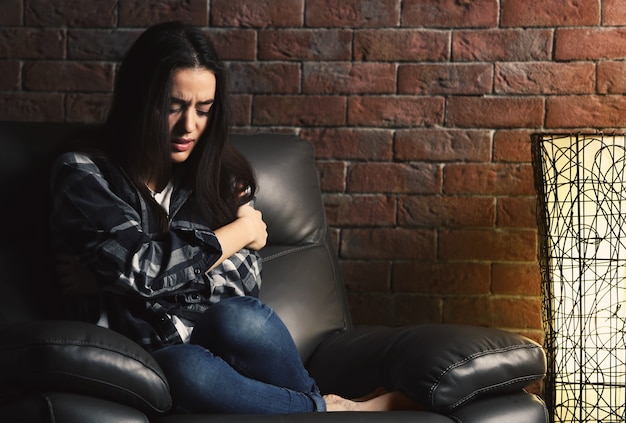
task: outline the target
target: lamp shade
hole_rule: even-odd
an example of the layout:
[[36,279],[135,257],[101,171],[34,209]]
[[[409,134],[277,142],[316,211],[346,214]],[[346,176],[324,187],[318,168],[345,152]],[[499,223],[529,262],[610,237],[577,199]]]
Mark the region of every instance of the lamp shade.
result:
[[545,398],[554,422],[622,422],[626,420],[626,347],[625,343],[626,325],[625,282],[626,246],[626,142],[624,134],[579,134],[533,134],[532,139],[533,163],[538,202],[539,257],[542,276],[543,318],[546,335],[545,347],[548,358],[548,373],[545,384]]

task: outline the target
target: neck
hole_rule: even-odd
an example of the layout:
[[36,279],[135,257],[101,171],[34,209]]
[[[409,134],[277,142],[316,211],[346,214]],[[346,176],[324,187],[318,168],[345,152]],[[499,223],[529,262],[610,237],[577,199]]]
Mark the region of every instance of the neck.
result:
[[149,177],[144,179],[144,183],[147,188],[153,192],[159,192],[163,190],[167,185],[172,178],[172,174],[171,170],[165,175],[161,178],[153,177]]

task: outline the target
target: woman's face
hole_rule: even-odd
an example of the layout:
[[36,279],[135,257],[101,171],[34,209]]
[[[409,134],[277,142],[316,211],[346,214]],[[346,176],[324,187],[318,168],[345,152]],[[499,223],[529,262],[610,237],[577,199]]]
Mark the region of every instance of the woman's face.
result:
[[181,163],[188,159],[209,122],[209,112],[214,102],[216,89],[216,79],[214,73],[204,68],[183,68],[175,71],[172,77],[171,92],[171,104],[169,114],[169,124],[172,162]]

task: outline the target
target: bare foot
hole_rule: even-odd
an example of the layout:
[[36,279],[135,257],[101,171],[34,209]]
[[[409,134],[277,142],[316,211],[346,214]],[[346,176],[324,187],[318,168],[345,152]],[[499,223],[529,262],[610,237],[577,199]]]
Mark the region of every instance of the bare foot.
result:
[[334,394],[330,394],[328,395],[324,395],[323,397],[326,403],[327,412],[355,411],[359,411],[355,408],[357,408],[357,403]]
[[323,396],[327,406],[327,411],[331,412],[340,411],[362,411],[366,412],[381,411],[404,410],[424,410],[425,408],[414,402],[405,395],[398,391],[389,392],[385,392],[380,395],[372,397],[364,401],[354,401],[332,394]]
[[376,397],[380,396],[389,392],[386,388],[381,386],[381,387],[376,388],[374,391],[363,396],[358,398],[355,398],[351,401],[360,402],[367,401]]

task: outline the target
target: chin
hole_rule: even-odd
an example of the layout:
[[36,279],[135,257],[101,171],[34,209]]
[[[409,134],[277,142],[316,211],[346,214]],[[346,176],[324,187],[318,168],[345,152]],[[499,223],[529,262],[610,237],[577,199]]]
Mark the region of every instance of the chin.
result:
[[174,163],[182,163],[186,161],[189,158],[190,154],[177,152],[171,154],[171,161]]

